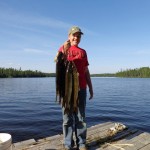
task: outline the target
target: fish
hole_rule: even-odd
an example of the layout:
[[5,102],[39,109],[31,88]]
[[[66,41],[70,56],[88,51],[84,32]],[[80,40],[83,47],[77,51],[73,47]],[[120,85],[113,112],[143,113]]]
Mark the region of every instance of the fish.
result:
[[[58,52],[58,53],[55,59],[56,65],[56,102],[57,100],[60,104],[62,102],[65,95],[65,79],[66,69],[66,65],[64,57],[62,52]],[[59,96],[59,101],[58,99]]]
[[56,102],[59,102],[64,108],[64,113],[67,114],[71,112],[77,112],[78,108],[78,101],[79,83],[79,74],[78,72],[75,64],[74,61],[70,61],[65,59],[64,55],[62,52],[58,52],[58,53],[55,58],[56,66]]
[[65,105],[65,111],[63,112],[68,113],[70,112],[71,104],[72,94],[73,90],[72,92],[73,88],[72,90],[73,83],[72,68],[72,62],[69,61],[67,67],[65,79],[65,95],[64,99]]
[[78,100],[79,84],[79,72],[78,74],[77,69],[74,62],[73,61],[69,61],[66,72],[65,87],[65,92],[64,105],[62,106],[65,106],[65,113],[73,112],[77,112],[78,108]]
[[73,111],[76,112],[77,112],[78,100],[79,85],[79,74],[75,65],[73,61],[72,65],[73,67]]

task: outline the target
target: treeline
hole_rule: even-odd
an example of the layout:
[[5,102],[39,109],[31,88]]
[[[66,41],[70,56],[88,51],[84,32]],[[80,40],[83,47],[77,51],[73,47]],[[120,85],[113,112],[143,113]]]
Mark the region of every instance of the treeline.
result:
[[[37,71],[28,70],[24,70],[26,71],[21,70],[21,67],[19,70],[12,68],[0,68],[0,78],[11,78],[28,77],[54,77],[57,75],[54,73],[45,73],[35,70]],[[121,77],[142,78],[150,78],[150,68],[148,67],[144,67],[140,68],[132,69],[122,70],[114,74],[107,73],[101,74],[91,74],[91,77]]]
[[150,78],[150,68],[148,67],[141,67],[143,68],[130,69],[124,70],[126,71],[121,71],[116,73],[116,77],[125,77],[140,78]]
[[35,70],[37,71],[28,70],[24,70],[26,71],[21,70],[21,67],[19,70],[12,68],[0,68],[0,78],[12,78],[27,77],[48,77],[51,75],[48,73],[43,73],[39,71]]
[[91,77],[115,77],[115,74],[105,73],[103,74],[91,74]]

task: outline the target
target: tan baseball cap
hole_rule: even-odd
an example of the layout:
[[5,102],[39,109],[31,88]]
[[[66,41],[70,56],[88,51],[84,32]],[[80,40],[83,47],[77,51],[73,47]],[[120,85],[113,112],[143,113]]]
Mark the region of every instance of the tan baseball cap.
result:
[[72,26],[74,27],[71,27],[69,31],[69,35],[72,34],[77,33],[75,32],[80,32],[82,34],[84,33],[80,31],[82,30],[77,26]]

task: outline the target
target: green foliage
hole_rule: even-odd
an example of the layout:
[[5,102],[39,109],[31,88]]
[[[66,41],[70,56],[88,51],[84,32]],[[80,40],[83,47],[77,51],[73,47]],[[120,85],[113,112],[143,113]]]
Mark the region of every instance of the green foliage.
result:
[[[14,78],[25,77],[23,78],[28,77],[54,77],[57,75],[54,73],[43,73],[39,71],[35,70],[37,71],[25,70],[26,71],[21,70],[21,67],[19,70],[12,68],[0,68],[0,78]],[[129,69],[122,71],[124,70],[122,70],[118,72],[115,74],[106,73],[102,74],[91,74],[91,77],[121,77],[138,78],[150,78],[150,68],[148,67],[141,67],[143,68]]]
[[26,71],[21,70],[21,67],[19,70],[12,68],[0,68],[0,78],[12,78],[27,77],[48,77],[53,76],[53,74],[47,73],[43,73],[39,71],[35,70],[37,71],[25,70]]
[[116,77],[125,77],[140,78],[150,78],[150,68],[148,67],[141,67],[143,68],[129,69],[128,69],[124,71],[120,70],[122,71],[116,73]]
[[115,77],[115,74],[105,73],[103,74],[91,74],[91,77]]

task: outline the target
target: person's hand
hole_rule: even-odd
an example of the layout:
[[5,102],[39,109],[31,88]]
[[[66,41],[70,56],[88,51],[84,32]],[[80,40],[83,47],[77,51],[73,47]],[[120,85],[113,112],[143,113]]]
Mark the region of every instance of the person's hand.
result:
[[68,41],[64,42],[63,47],[63,53],[66,54],[67,54],[70,47],[71,46],[70,41],[71,40],[66,40]]
[[90,101],[93,97],[93,89],[89,89],[90,96],[89,99]]

